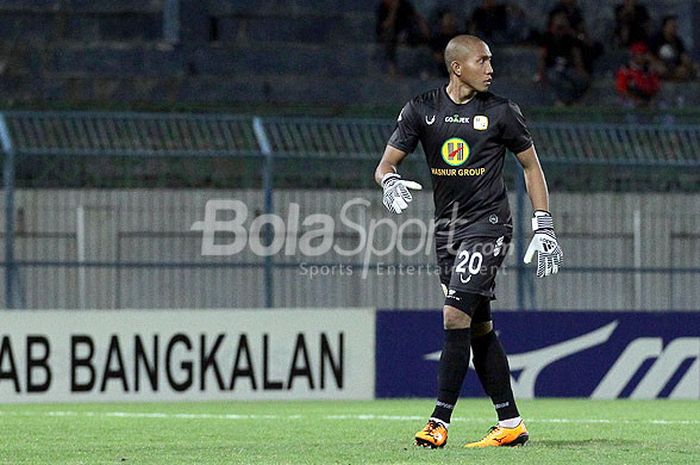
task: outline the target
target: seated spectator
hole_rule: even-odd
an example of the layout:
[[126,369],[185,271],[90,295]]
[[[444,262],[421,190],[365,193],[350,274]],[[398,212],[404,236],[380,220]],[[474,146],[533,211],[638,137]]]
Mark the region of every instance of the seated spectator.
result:
[[468,23],[468,30],[470,34],[475,35],[487,42],[498,44],[506,43],[508,40],[508,13],[506,4],[497,3],[493,0],[483,0],[482,5],[475,8]]
[[458,28],[458,20],[455,13],[449,9],[438,11],[438,22],[437,27],[431,38],[429,43],[438,75],[446,77],[449,75],[444,61],[444,51],[447,44],[453,37],[462,33]]
[[604,53],[604,48],[601,42],[594,40],[588,34],[584,23],[582,23],[579,30],[576,35],[581,49],[582,59],[584,68],[589,75],[593,73],[594,69],[595,63]]
[[529,23],[526,12],[516,3],[507,4],[508,26],[508,37],[509,43],[517,44],[520,43],[525,43],[532,40],[535,33],[534,32]]
[[644,42],[649,38],[650,22],[650,16],[647,9],[644,5],[637,4],[636,0],[624,0],[623,4],[618,4],[615,8],[615,35],[617,43],[619,47],[626,48],[635,43],[640,42]]
[[576,0],[560,0],[550,11],[548,17],[550,22],[553,16],[559,13],[564,13],[566,16],[570,26],[576,34],[585,31],[585,23],[582,11],[578,5]]
[[482,4],[474,9],[471,17],[467,23],[467,30],[470,34],[475,35],[492,44],[506,44],[521,43],[529,40],[532,33],[527,20],[525,13],[517,4],[499,3],[493,0],[483,0]]
[[540,58],[538,68],[537,81],[550,84],[555,93],[555,105],[560,106],[573,104],[584,95],[590,84],[589,74],[585,69],[580,42],[573,34],[565,14],[561,12],[552,16],[547,32],[543,35],[540,46]]
[[658,93],[661,87],[659,76],[651,67],[651,55],[648,47],[644,42],[639,42],[632,45],[629,50],[630,54],[629,62],[618,69],[616,76],[616,90],[622,97],[626,103],[634,107],[647,106]]
[[398,74],[396,58],[396,48],[399,43],[415,46],[427,43],[430,36],[430,31],[427,23],[408,0],[382,0],[377,9],[376,33],[378,42],[385,45],[385,56],[389,69],[389,73],[393,76]]
[[584,67],[587,73],[592,74],[595,62],[603,53],[603,45],[598,41],[593,40],[588,34],[583,13],[576,0],[560,0],[552,9],[549,14],[549,22],[555,16],[559,14],[565,14],[570,27],[569,33],[575,36],[579,41],[582,57]]
[[697,74],[695,65],[687,53],[683,40],[678,35],[677,17],[672,15],[664,17],[661,29],[649,42],[654,61],[654,65],[663,79],[682,81],[690,80],[694,78]]

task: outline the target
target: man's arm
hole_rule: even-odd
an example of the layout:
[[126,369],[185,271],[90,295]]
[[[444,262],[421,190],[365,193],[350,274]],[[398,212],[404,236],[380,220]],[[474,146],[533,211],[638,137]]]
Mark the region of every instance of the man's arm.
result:
[[537,276],[541,278],[552,274],[556,274],[562,262],[563,254],[557,240],[554,230],[554,222],[549,211],[549,196],[545,178],[534,147],[532,146],[516,155],[523,169],[526,187],[534,212],[532,220],[533,237],[523,259],[526,264],[531,262],[537,252]]
[[400,175],[397,172],[397,165],[406,157],[407,153],[388,145],[375,171],[375,180],[383,189],[383,203],[388,210],[397,214],[401,214],[408,206],[412,199],[409,189],[421,190],[422,186],[418,183],[413,181],[402,180]]
[[545,177],[540,164],[534,145],[518,154],[516,156],[523,169],[526,188],[532,204],[533,210],[537,211],[539,210],[549,212],[549,195]]
[[537,72],[534,78],[535,82],[545,82],[547,79],[546,58],[548,53],[546,46],[540,46],[538,55],[538,59]]
[[375,180],[377,184],[382,185],[383,176],[389,173],[397,173],[397,167],[408,154],[387,144],[383,155],[375,171]]
[[585,79],[589,79],[589,74],[584,65],[582,51],[581,47],[577,45],[573,48],[572,53],[574,58],[574,62],[575,68],[578,71],[579,75]]

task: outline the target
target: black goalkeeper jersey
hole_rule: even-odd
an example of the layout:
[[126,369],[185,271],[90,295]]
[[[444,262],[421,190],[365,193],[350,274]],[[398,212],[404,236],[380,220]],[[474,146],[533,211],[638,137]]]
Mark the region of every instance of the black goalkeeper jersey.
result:
[[406,153],[414,151],[418,142],[422,144],[431,173],[434,192],[436,233],[455,232],[467,226],[511,225],[511,217],[503,175],[506,149],[516,154],[529,148],[533,143],[519,107],[511,101],[488,92],[478,93],[466,104],[458,104],[452,101],[444,86],[418,96],[407,103],[399,115],[396,127],[387,144]]

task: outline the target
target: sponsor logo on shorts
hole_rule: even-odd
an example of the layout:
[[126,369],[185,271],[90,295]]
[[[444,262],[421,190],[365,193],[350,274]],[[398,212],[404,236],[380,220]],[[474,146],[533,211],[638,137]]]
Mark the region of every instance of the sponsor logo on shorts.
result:
[[454,300],[459,301],[461,300],[456,294],[457,291],[454,289],[449,289],[449,290],[446,297]]
[[495,244],[493,255],[496,257],[500,255],[504,240],[504,236],[500,236],[497,240]]

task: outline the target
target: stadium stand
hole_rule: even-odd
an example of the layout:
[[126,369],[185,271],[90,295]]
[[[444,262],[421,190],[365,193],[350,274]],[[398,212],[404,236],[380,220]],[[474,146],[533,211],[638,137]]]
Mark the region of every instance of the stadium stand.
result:
[[[380,47],[375,43],[375,0],[346,1],[334,0],[312,1],[308,0],[245,2],[179,0],[121,1],[12,0],[0,2],[0,52],[5,64],[0,77],[0,89],[10,104],[65,102],[110,102],[114,105],[147,102],[166,104],[241,105],[252,103],[326,105],[382,105],[395,107],[411,95],[443,81],[430,75],[432,68],[429,47],[398,47],[401,78],[390,79],[383,70]],[[533,45],[499,46],[495,51],[496,80],[493,91],[505,91],[524,105],[548,104],[549,96],[529,79],[536,72],[537,50]],[[618,105],[611,74],[625,59],[625,53],[608,47],[596,70],[596,79],[582,104],[606,102],[610,106]],[[610,37],[613,2],[602,8],[597,1],[579,1],[588,20],[590,33],[604,42]],[[699,83],[670,84],[665,85],[664,101],[689,106],[700,103]],[[413,3],[429,19],[437,6],[449,5],[464,19],[478,2],[435,1],[421,0]],[[688,33],[694,13],[692,2],[667,0],[656,11],[681,12],[681,31]],[[534,29],[541,30],[552,1],[527,2],[528,20]],[[173,25],[165,19],[172,5],[179,6],[180,28],[177,42],[163,32]]]

